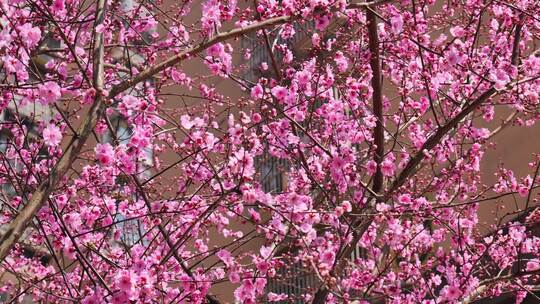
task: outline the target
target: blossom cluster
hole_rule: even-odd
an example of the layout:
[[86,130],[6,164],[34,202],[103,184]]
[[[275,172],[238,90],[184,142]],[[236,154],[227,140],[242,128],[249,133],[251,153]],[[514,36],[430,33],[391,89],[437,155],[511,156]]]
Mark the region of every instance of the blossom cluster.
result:
[[[539,286],[540,248],[538,199],[540,151],[529,151],[521,172],[501,162],[495,173],[485,169],[487,156],[498,148],[506,131],[530,132],[540,118],[540,52],[536,49],[540,31],[540,4],[535,1],[427,1],[261,0],[251,3],[209,0],[177,2],[55,0],[51,1],[1,0],[0,5],[0,106],[4,119],[0,127],[0,237],[8,253],[0,258],[0,271],[11,276],[0,284],[0,293],[54,303],[200,303],[301,301],[308,303],[459,303],[511,293],[518,303]],[[275,286],[295,275],[293,268],[310,274],[314,281],[287,294]],[[486,223],[479,214],[488,207],[496,219]],[[248,69],[255,70],[256,80],[243,78]],[[26,225],[16,225],[25,214],[32,214]],[[240,39],[250,40],[251,48],[241,49]],[[267,190],[264,183],[275,176],[273,189]],[[224,296],[216,292],[225,286],[232,291]],[[9,241],[15,228],[19,231],[14,242]]]

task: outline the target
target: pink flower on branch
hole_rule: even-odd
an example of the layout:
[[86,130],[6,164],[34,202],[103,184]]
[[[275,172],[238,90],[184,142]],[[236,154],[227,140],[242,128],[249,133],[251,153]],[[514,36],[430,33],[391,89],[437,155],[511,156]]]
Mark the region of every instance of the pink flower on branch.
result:
[[51,147],[55,147],[59,145],[62,139],[62,133],[59,127],[54,124],[49,124],[43,129],[42,136],[43,134],[43,139],[45,144]]
[[536,17],[540,8],[527,0],[514,7],[496,2],[460,1],[441,7],[438,2],[294,0],[222,1],[208,0],[174,3],[97,0],[84,6],[74,0],[54,0],[38,5],[25,0],[2,2],[0,41],[0,180],[3,205],[0,214],[0,261],[19,281],[1,280],[1,294],[31,296],[38,302],[129,303],[171,302],[208,303],[277,301],[331,303],[380,300],[395,303],[455,303],[481,301],[483,297],[512,294],[519,303],[527,295],[522,289],[532,288],[540,267],[540,240],[537,236],[539,169],[534,140],[539,114],[540,63],[533,39],[540,35]]

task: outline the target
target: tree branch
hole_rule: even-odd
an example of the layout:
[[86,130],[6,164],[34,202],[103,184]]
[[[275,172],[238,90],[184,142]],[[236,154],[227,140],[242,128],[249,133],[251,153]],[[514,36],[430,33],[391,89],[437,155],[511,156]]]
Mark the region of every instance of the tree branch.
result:
[[[96,91],[96,97],[83,122],[72,139],[72,143],[68,147],[56,165],[52,170],[47,179],[40,183],[38,187],[33,193],[29,201],[13,220],[9,224],[4,235],[0,238],[0,262],[4,260],[29,225],[37,211],[41,208],[55,187],[68,170],[79,153],[102,113],[104,109],[103,83],[104,59],[103,34],[96,32],[94,37],[93,76],[94,87]],[[105,0],[98,0],[95,16],[95,24],[96,26],[103,22],[105,13]]]
[[[227,32],[221,33],[186,50],[170,58],[143,71],[132,78],[124,81],[112,87],[109,95],[111,98],[132,87],[139,83],[148,79],[170,67],[174,66],[183,60],[201,52],[213,45],[248,33],[272,26],[284,24],[293,21],[298,20],[302,17],[299,15],[292,15],[288,16],[281,16],[272,18],[259,22],[254,23],[245,27],[233,29]],[[393,1],[391,0],[377,0],[370,2],[352,3],[347,6],[348,9],[357,9],[381,5]]]
[[[393,193],[396,190],[403,185],[406,180],[415,170],[425,156],[423,151],[429,151],[434,148],[447,133],[458,125],[458,123],[468,115],[479,107],[483,102],[497,94],[497,90],[493,86],[481,95],[456,116],[441,128],[438,129],[437,132],[426,141],[418,153],[411,159],[409,161],[398,177],[394,182],[385,196],[387,200]],[[519,57],[519,45],[521,34],[522,25],[520,23],[516,28],[514,37],[513,48],[510,60],[513,65],[517,65]],[[522,15],[520,19],[524,19]]]
[[[376,171],[373,180],[373,185],[372,189],[375,195],[374,198],[377,199],[379,194],[384,190],[384,177],[382,173],[381,166],[384,156],[384,124],[382,94],[382,77],[380,63],[380,57],[378,33],[377,22],[377,16],[374,11],[367,7],[366,12],[368,36],[368,42],[370,53],[370,64],[372,72],[371,84],[373,92],[372,95],[373,113],[377,120],[373,133],[375,148],[375,152],[373,158],[377,165]],[[342,267],[344,263],[351,255],[361,237],[369,225],[370,219],[367,224],[360,220],[353,221],[354,239],[343,251],[336,262],[333,272],[339,271]],[[325,304],[329,291],[327,287],[324,285],[319,288],[314,297],[313,304]]]
[[378,32],[375,13],[371,10],[367,9],[368,34],[369,38],[369,49],[371,54],[370,63],[372,73],[372,77],[371,81],[373,93],[372,98],[373,108],[373,112],[377,120],[374,132],[374,142],[376,146],[374,157],[377,167],[374,177],[373,186],[373,191],[378,194],[383,190],[384,182],[384,178],[382,173],[381,166],[384,156],[384,140],[383,111],[381,74],[379,46]]
[[409,176],[414,173],[417,167],[424,158],[425,156],[424,151],[428,152],[434,148],[450,130],[454,128],[468,115],[475,110],[488,99],[497,94],[497,90],[493,87],[491,87],[466,107],[457,115],[447,123],[437,130],[423,145],[418,153],[414,157],[410,159],[405,167],[401,172],[388,191],[385,196],[385,200],[389,198],[393,193],[396,190],[403,185]]
[[[52,170],[47,179],[40,183],[28,202],[6,229],[6,233],[0,238],[0,263],[5,258],[24,232],[36,213],[43,205],[55,187],[71,166],[73,162],[91,133],[99,118],[105,109],[104,82],[103,78],[104,64],[104,55],[103,34],[95,32],[94,36],[93,77],[96,96],[92,105],[65,152]],[[166,60],[143,71],[132,78],[124,81],[112,87],[107,97],[112,98],[141,82],[142,82],[190,57],[203,51],[214,44],[254,31],[268,27],[282,24],[299,19],[302,16],[282,16],[269,19],[223,33],[217,35]],[[98,0],[95,16],[95,27],[103,22],[105,13],[105,0]],[[377,1],[351,4],[346,8],[355,9],[379,5],[389,2],[391,0],[376,0]]]
[[[475,110],[487,100],[499,93],[492,85],[488,90],[483,93],[458,114],[443,126],[438,129],[423,145],[418,153],[412,158],[408,162],[406,166],[401,172],[384,196],[382,200],[387,201],[395,191],[404,184],[408,177],[414,173],[417,167],[425,157],[424,152],[432,150],[442,139],[447,133],[453,129],[466,117]],[[375,144],[378,146],[374,158],[377,163],[377,173],[380,169],[380,163],[384,154],[384,146],[379,150],[380,135],[384,141],[382,125],[382,109],[377,109],[377,98],[380,98],[380,72],[378,46],[377,28],[375,23],[376,13],[367,6],[367,13],[369,41],[369,46],[371,54],[371,60],[370,64],[373,72],[372,78],[373,98],[373,111],[378,120],[374,132]],[[355,236],[353,240],[340,258],[345,260],[352,252],[357,243],[370,225],[373,217],[369,217],[366,221],[359,220],[354,224]],[[511,63],[515,65],[518,63],[519,43],[521,28],[521,24],[516,29],[512,54],[511,57]],[[317,292],[314,297],[313,304],[320,304],[324,303],[329,292],[324,284]],[[374,177],[374,183],[373,190],[378,193],[382,190],[383,183],[382,176],[378,178],[376,173]],[[520,80],[508,85],[507,89],[519,84]],[[377,127],[381,127],[381,134],[378,133]],[[380,185],[381,189],[377,189]]]
[[467,304],[473,301],[487,289],[489,285],[493,284],[498,282],[511,280],[525,276],[540,274],[540,270],[534,270],[532,271],[527,271],[519,272],[503,276],[498,276],[493,278],[487,279],[479,283],[479,286],[465,298],[459,304]]
[[282,24],[299,19],[300,16],[281,16],[255,23],[242,28],[237,28],[217,35],[170,58],[145,70],[131,78],[116,85],[111,88],[109,96],[112,98],[117,95],[141,82],[146,80],[163,71],[168,68],[180,63],[181,61],[201,52],[213,45],[242,35],[247,33],[268,27]]

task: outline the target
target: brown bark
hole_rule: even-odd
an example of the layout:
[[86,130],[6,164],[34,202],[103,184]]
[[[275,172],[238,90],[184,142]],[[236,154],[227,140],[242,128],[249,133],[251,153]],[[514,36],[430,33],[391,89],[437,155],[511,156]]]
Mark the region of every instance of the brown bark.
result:
[[[368,37],[368,44],[370,52],[370,65],[372,72],[371,84],[373,92],[372,95],[372,101],[373,113],[377,120],[373,136],[374,137],[375,151],[373,158],[377,165],[376,171],[373,178],[373,184],[372,189],[375,195],[379,195],[384,189],[384,177],[382,173],[381,166],[384,156],[384,124],[382,94],[382,77],[380,63],[380,56],[377,23],[377,17],[374,11],[369,6],[366,10]],[[356,220],[353,224],[353,228],[356,232],[353,241],[346,248],[339,257],[333,272],[339,272],[345,262],[350,256],[364,232],[369,225],[363,224],[361,220]],[[329,291],[327,287],[324,285],[319,288],[314,297],[312,304],[325,304]]]
[[[5,233],[0,240],[0,262],[4,260],[29,225],[37,211],[42,207],[55,187],[67,172],[76,158],[105,108],[103,92],[103,65],[104,57],[103,34],[99,33],[95,33],[93,55],[94,86],[96,93],[96,97],[83,122],[72,139],[68,147],[57,164],[51,171],[47,179],[43,181],[33,193],[31,197],[24,207],[17,215],[13,221],[9,223]],[[105,0],[99,0],[97,4],[95,19],[96,25],[103,22],[105,14]]]
[[[3,261],[22,235],[37,212],[44,204],[60,180],[67,172],[78,155],[106,107],[105,101],[107,98],[111,99],[128,89],[179,63],[183,60],[191,57],[203,51],[214,44],[254,31],[268,27],[282,24],[299,19],[299,16],[281,16],[219,34],[166,60],[143,71],[132,78],[112,87],[107,96],[104,96],[103,76],[104,66],[104,57],[103,34],[95,32],[94,41],[94,58],[93,62],[94,76],[94,87],[96,91],[96,96],[92,105],[65,152],[57,164],[51,171],[47,179],[40,183],[25,206],[8,226],[5,233],[0,239],[0,262]],[[103,21],[105,10],[105,0],[99,0],[96,12],[96,25]],[[360,8],[387,3],[390,0],[379,0],[371,2],[351,4],[348,8]]]

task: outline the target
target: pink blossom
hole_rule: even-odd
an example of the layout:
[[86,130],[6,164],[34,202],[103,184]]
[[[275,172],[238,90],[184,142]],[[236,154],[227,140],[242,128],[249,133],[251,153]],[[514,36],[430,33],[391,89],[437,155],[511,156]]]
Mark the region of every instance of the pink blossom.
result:
[[266,259],[269,258],[273,250],[273,248],[272,247],[268,247],[262,246],[260,250],[261,256]]
[[65,1],[63,0],[54,0],[51,8],[54,14],[55,13],[57,15],[62,15],[64,12],[65,14]]
[[334,251],[330,250],[322,253],[321,258],[321,262],[329,266],[333,265],[335,259],[335,255]]
[[256,84],[251,90],[251,97],[257,99],[259,99],[263,97],[263,93],[264,93],[262,86],[260,84]]
[[396,34],[401,33],[403,30],[403,19],[401,15],[395,15],[397,16],[393,16],[390,20],[391,26],[391,31]]
[[130,272],[128,271],[121,271],[118,276],[117,279],[117,286],[123,291],[130,293],[132,289],[134,286],[134,281],[132,276]]
[[526,265],[526,271],[535,271],[539,269],[540,269],[540,260],[536,259],[533,260],[529,261],[528,261]]
[[59,85],[55,82],[51,81],[49,81],[39,86],[39,100],[42,104],[46,105],[51,104],[57,101],[61,96],[61,89]]
[[221,55],[225,50],[225,49],[222,43],[218,43],[209,47],[207,51],[208,55],[215,57],[220,57]]
[[261,115],[258,113],[254,113],[252,116],[252,121],[255,123],[259,123],[262,119]]
[[320,36],[316,33],[315,32],[312,36],[312,43],[315,47],[319,47],[320,43]]
[[[486,297],[511,294],[521,301],[540,267],[540,240],[534,230],[539,221],[537,168],[540,156],[520,141],[533,141],[539,119],[540,59],[536,54],[540,8],[531,1],[511,1],[513,7],[496,1],[455,1],[443,8],[438,1],[371,2],[369,9],[358,0],[259,0],[240,3],[236,0],[177,1],[173,6],[156,0],[149,6],[139,1],[107,2],[100,22],[100,5],[85,5],[73,0],[50,0],[37,5],[30,0],[5,0],[0,18],[0,113],[0,169],[1,199],[9,204],[0,213],[0,229],[21,237],[13,242],[8,237],[0,259],[18,281],[3,280],[0,289],[8,302],[31,296],[35,302],[129,303],[166,302],[198,303],[235,301],[250,304],[265,301],[344,303],[377,299],[394,303],[459,303],[471,296]],[[118,143],[95,143],[109,132],[107,118],[122,129]],[[368,15],[376,15],[377,26],[367,29]],[[378,169],[383,174],[380,186],[373,178]],[[379,51],[380,71],[371,67]],[[49,198],[42,206],[35,198],[43,200],[43,189]],[[377,148],[384,150],[383,160],[375,156]],[[40,225],[14,225],[20,221]],[[104,52],[95,49],[102,41]],[[382,79],[382,92],[375,84]],[[475,296],[478,286],[486,289]],[[33,258],[27,249],[36,248]]]
[[0,48],[3,48],[9,45],[9,44],[12,40],[12,37],[7,29],[3,29],[5,30],[0,31]]
[[36,46],[40,40],[41,38],[41,30],[37,27],[33,27],[31,23],[26,23],[18,27],[18,31],[19,31],[21,37],[25,44],[25,46],[31,48]]
[[129,301],[129,297],[127,293],[125,292],[120,292],[113,295],[111,301],[112,304],[121,304],[128,303]]
[[352,210],[352,206],[350,202],[348,201],[343,201],[343,204],[342,202],[341,207],[347,212],[351,212]]
[[55,147],[59,145],[62,139],[62,134],[59,127],[54,124],[49,124],[43,129],[43,133],[42,133],[44,141],[45,144],[51,147]]
[[341,158],[343,157],[335,156],[337,157],[334,157],[331,163],[331,169],[336,171],[340,170],[345,167],[346,163],[345,159]]
[[269,302],[274,302],[283,301],[287,300],[288,296],[288,295],[284,293],[280,294],[272,293],[274,292],[269,292],[267,296]]
[[230,252],[224,249],[219,250],[216,255],[227,267],[229,267],[233,266],[234,262],[234,258],[231,256]]
[[398,197],[398,202],[401,204],[406,205],[410,205],[412,202],[411,196],[408,194],[403,194]]
[[383,203],[378,203],[376,206],[376,210],[380,212],[384,212],[388,210],[390,210],[390,205]]
[[101,164],[106,165],[110,165],[114,159],[114,150],[112,146],[108,143],[103,143],[105,144],[97,144],[95,148],[96,158]]
[[450,29],[450,33],[455,37],[459,38],[463,36],[465,33],[464,28],[460,26],[455,26]]
[[449,285],[445,286],[441,292],[441,295],[448,301],[452,301],[456,300],[460,297],[462,292],[461,291],[459,287],[451,286],[447,286]]
[[221,26],[220,17],[219,1],[213,0],[208,0],[203,3],[202,8],[202,15],[201,22],[202,20],[203,29],[208,33],[212,32],[216,26],[218,28]]
[[447,58],[449,63],[453,65],[461,64],[463,61],[463,59],[455,47],[451,47],[447,54]]
[[235,299],[239,302],[243,303],[254,304],[255,302],[256,290],[254,285],[251,280],[243,280],[242,285],[234,291]]
[[133,131],[133,135],[130,138],[130,145],[139,149],[149,148],[151,143],[152,132],[150,128],[148,127],[144,127],[136,126]]
[[344,72],[347,70],[348,66],[348,60],[346,56],[344,56],[342,52],[338,52],[336,55],[335,60],[336,63],[340,72]]
[[315,19],[315,28],[320,31],[323,31],[330,23],[330,16],[326,14],[325,15],[317,16]]
[[369,174],[372,175],[376,172],[377,168],[377,163],[373,160],[369,160],[366,164],[366,169]]
[[510,78],[507,72],[501,69],[497,69],[491,74],[491,78],[495,83],[495,87],[497,90],[501,90],[510,82]]
[[103,296],[99,290],[99,288],[97,291],[92,293],[83,298],[81,302],[83,304],[98,304],[103,303]]
[[396,167],[393,161],[389,160],[384,160],[381,164],[381,172],[386,176],[391,176],[394,174]]
[[178,70],[174,69],[172,69],[171,72],[171,78],[177,83],[184,83],[188,79],[185,73],[179,72]]
[[283,101],[288,94],[287,90],[285,87],[279,86],[275,86],[277,87],[272,88],[271,92],[274,97],[280,101]]

